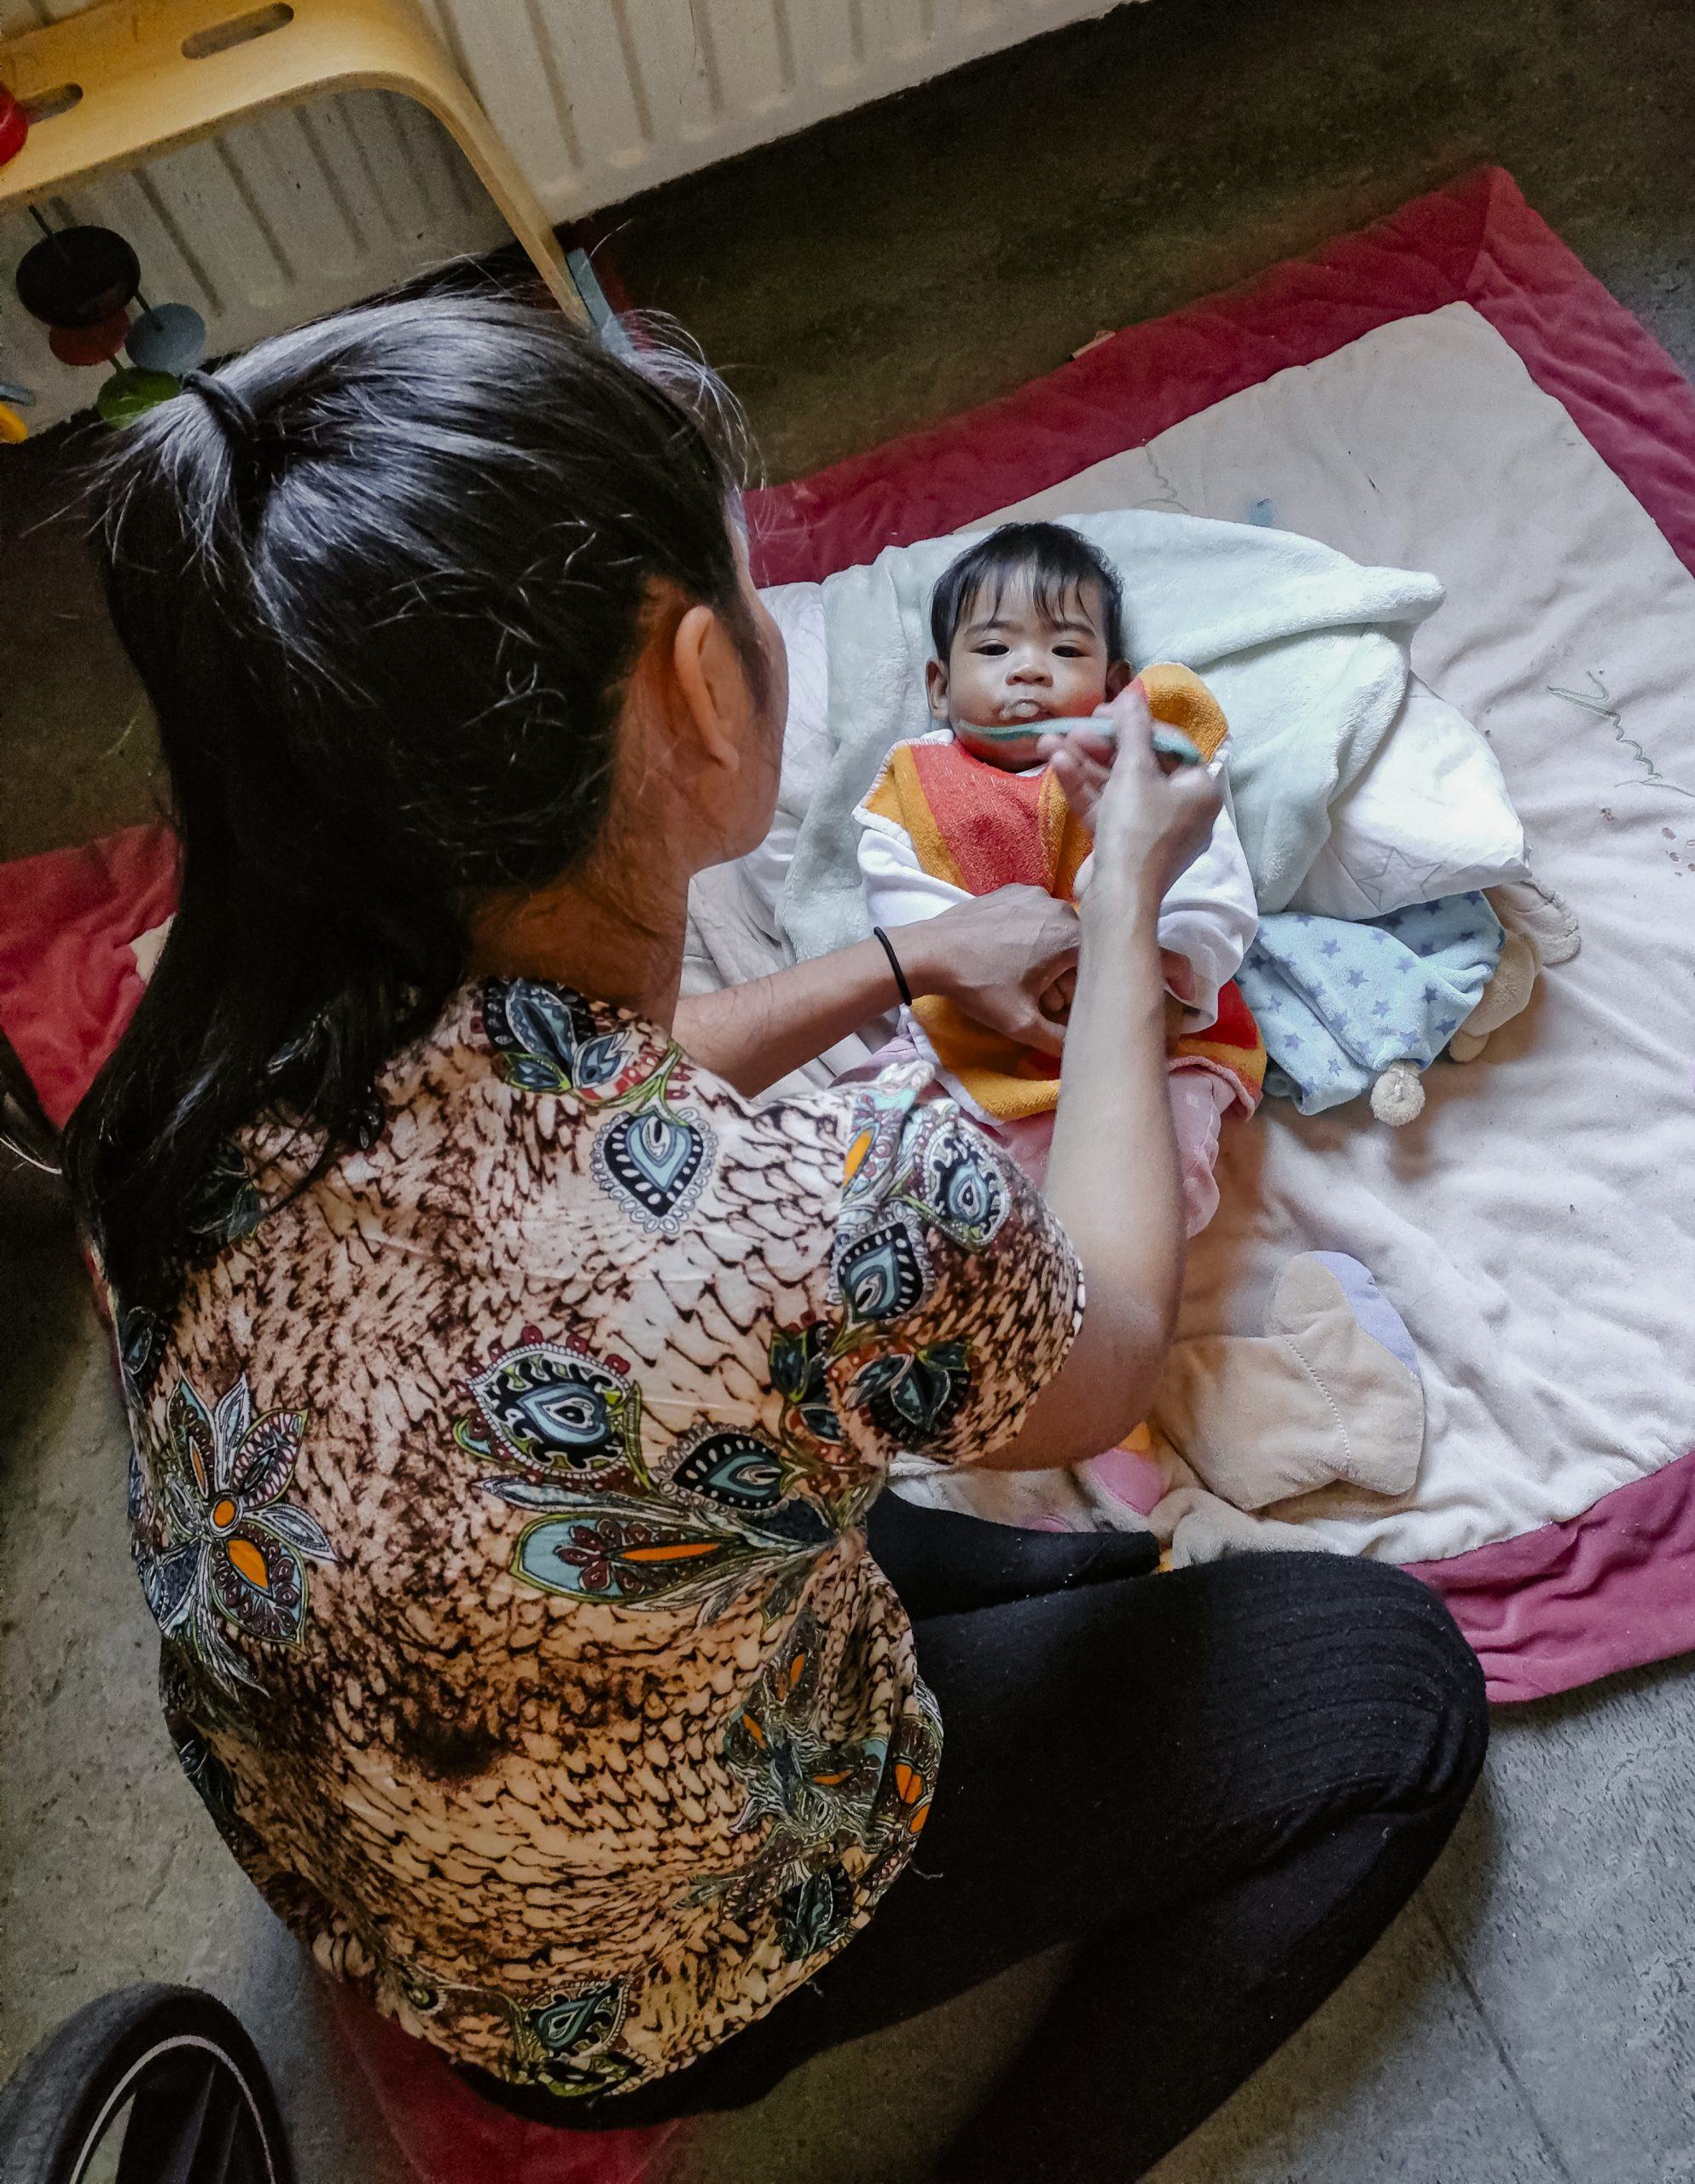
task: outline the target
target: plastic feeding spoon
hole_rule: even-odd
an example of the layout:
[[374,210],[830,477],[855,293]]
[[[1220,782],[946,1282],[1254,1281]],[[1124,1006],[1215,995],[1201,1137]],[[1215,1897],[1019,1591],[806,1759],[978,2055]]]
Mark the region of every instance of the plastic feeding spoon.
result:
[[[1117,722],[1109,717],[1083,718],[1051,718],[1002,726],[972,725],[972,735],[990,741],[1025,742],[1043,735],[1063,735],[1081,730],[1113,742],[1117,739]],[[1203,755],[1189,738],[1176,730],[1156,723],[1150,739],[1154,753],[1186,767],[1204,764]]]

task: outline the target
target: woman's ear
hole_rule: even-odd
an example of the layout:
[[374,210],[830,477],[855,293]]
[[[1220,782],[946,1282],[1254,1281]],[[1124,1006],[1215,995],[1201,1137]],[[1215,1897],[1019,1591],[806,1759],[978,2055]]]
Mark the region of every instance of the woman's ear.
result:
[[710,606],[698,602],[688,607],[679,618],[670,642],[671,663],[676,687],[703,755],[711,763],[733,772],[739,770],[754,700],[740,653],[722,616]]
[[1132,670],[1128,661],[1117,660],[1109,664],[1105,685],[1105,697],[1109,701],[1117,697],[1129,684],[1133,678]]
[[945,722],[949,717],[948,692],[949,688],[949,677],[947,667],[938,660],[932,659],[926,664],[926,694],[930,712],[933,717]]

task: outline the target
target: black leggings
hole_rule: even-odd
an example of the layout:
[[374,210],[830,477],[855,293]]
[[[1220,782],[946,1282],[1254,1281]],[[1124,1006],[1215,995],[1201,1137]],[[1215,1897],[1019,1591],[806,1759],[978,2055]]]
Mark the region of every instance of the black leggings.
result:
[[746,2105],[817,2053],[935,2006],[1062,1942],[1081,1948],[1041,2024],[935,2172],[947,2181],[1140,2176],[1230,2094],[1312,2013],[1379,1937],[1434,1861],[1480,1771],[1488,1734],[1482,1672],[1445,1610],[1431,1592],[1395,1568],[1320,1554],[1251,1554],[1150,1580],[1136,1536],[1026,1534],[913,1508],[886,1495],[871,1513],[871,1545],[914,1617],[920,1669],[939,1700],[946,1735],[941,1780],[920,1848],[867,1928],[802,1991],[694,2065],[632,2095],[560,2106],[474,2074],[478,2088],[525,2113],[601,2130]]

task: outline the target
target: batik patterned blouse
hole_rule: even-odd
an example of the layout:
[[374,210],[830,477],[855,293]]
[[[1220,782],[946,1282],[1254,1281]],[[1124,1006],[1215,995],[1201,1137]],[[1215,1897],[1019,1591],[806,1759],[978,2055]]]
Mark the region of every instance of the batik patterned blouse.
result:
[[1007,1438],[1064,1358],[1082,1310],[1075,1255],[1038,1197],[952,1104],[915,1105],[921,1072],[760,1105],[743,1099],[641,1021],[521,979],[467,991],[384,1078],[370,1142],[291,1202],[262,1211],[299,1172],[282,1133],[253,1136],[226,1178],[218,1248],[167,1327],[119,1316],[136,1443],[131,1516],[140,1575],[160,1631],[166,1720],[183,1763],[247,1873],[321,1961],[456,2060],[565,2095],[627,2089],[688,2063],[770,2008],[850,1938],[913,1852],[937,1779],[942,1728],[916,1671],[908,1619],[866,1550],[861,1521],[898,1450],[965,1460]]

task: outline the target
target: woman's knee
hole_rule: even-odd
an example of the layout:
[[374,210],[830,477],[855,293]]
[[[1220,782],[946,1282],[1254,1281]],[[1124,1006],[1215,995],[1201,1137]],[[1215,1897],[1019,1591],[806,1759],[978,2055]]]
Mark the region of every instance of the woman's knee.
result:
[[1212,1566],[1215,1613],[1229,1596],[1230,1610],[1245,1618],[1257,1634],[1257,1680],[1268,1702],[1283,1697],[1283,1740],[1319,1773],[1336,1769],[1338,1791],[1394,1807],[1462,1805],[1481,1771],[1489,1740],[1489,1716],[1482,1668],[1445,1605],[1431,1589],[1394,1565],[1333,1554],[1293,1553],[1239,1557]]
[[1337,1576],[1333,1582],[1338,1606],[1347,1608],[1355,1635],[1354,1656],[1345,1672],[1345,1687],[1356,1705],[1369,1708],[1384,1734],[1404,1736],[1402,1788],[1424,1803],[1463,1804],[1483,1769],[1490,1728],[1482,1664],[1443,1601],[1431,1589],[1394,1565],[1326,1556]]

